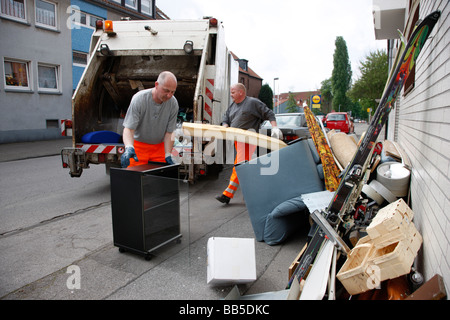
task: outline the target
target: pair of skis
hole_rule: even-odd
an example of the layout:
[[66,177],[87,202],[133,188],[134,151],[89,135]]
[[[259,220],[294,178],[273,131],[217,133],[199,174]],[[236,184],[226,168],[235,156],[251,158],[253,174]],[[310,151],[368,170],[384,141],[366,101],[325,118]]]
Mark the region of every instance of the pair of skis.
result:
[[[402,47],[398,51],[394,66],[391,71],[380,102],[375,112],[367,131],[350,163],[347,167],[342,177],[339,185],[329,205],[325,210],[324,215],[329,224],[337,230],[339,224],[351,218],[351,214],[355,203],[358,199],[360,195],[361,189],[367,178],[366,172],[371,160],[371,158],[378,136],[386,121],[390,112],[393,107],[398,94],[401,90],[420,52],[431,33],[441,14],[440,11],[435,11],[423,19],[415,28],[407,44],[403,42]],[[318,225],[315,225],[312,238],[300,260],[288,283],[289,288],[296,277],[299,282],[303,279],[310,266],[313,264],[318,253],[324,245],[327,240],[325,233]]]

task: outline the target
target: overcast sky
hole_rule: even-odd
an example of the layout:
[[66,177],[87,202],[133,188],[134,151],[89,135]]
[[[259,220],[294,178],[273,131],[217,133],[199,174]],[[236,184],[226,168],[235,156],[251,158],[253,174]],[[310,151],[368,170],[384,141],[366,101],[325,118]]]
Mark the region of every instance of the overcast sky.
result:
[[214,16],[224,23],[227,46],[240,58],[247,59],[251,68],[273,88],[275,76],[279,78],[275,86],[276,93],[314,90],[319,89],[323,80],[331,77],[336,36],[342,36],[346,42],[353,73],[354,81],[359,75],[359,63],[372,51],[379,49],[386,49],[386,40],[375,40],[372,10],[372,0],[157,0],[156,5],[172,19],[198,19],[204,16]]

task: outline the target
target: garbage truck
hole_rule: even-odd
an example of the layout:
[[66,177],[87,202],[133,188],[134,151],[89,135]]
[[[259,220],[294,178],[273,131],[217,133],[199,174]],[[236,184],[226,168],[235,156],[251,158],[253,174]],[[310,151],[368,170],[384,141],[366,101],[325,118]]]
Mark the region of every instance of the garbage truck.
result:
[[[207,17],[199,20],[151,20],[99,21],[92,36],[90,46],[90,58],[72,98],[72,119],[61,119],[61,130],[63,135],[72,136],[72,146],[61,150],[62,167],[69,169],[70,177],[80,177],[83,171],[93,164],[105,164],[107,173],[111,167],[119,167],[124,148],[122,139],[123,121],[130,102],[133,95],[140,90],[154,87],[158,75],[163,71],[171,71],[177,76],[178,84],[175,96],[179,104],[179,122],[187,121],[211,124],[220,124],[222,116],[230,104],[230,85],[238,82],[239,66],[226,46],[223,23],[214,18]],[[204,150],[212,142],[205,139],[192,138],[181,143],[177,140],[173,151],[184,156],[179,170],[189,182],[194,182],[199,176],[207,174],[209,165],[202,155]],[[184,137],[176,137],[181,141]]]

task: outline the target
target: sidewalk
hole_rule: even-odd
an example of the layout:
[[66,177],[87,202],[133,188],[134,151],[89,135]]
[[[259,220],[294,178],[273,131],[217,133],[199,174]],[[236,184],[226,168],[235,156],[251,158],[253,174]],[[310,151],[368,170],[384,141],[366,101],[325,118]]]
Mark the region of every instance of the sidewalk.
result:
[[52,140],[29,142],[12,143],[4,144],[0,144],[0,162],[25,159],[55,155],[59,155],[63,147],[72,147],[72,137],[59,139]]

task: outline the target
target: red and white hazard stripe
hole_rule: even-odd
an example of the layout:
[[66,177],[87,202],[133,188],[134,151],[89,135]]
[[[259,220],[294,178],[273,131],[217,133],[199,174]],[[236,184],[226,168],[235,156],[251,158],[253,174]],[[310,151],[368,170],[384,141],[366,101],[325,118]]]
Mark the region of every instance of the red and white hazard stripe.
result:
[[111,154],[121,154],[125,151],[123,146],[112,145],[94,144],[79,144],[75,147],[81,149],[87,153],[92,153]]
[[61,121],[60,119],[61,127],[61,135],[64,136],[72,136],[72,120],[68,119],[62,119]]
[[203,118],[210,123],[212,122],[212,112],[214,93],[214,79],[206,79],[205,98],[205,111],[203,114]]

